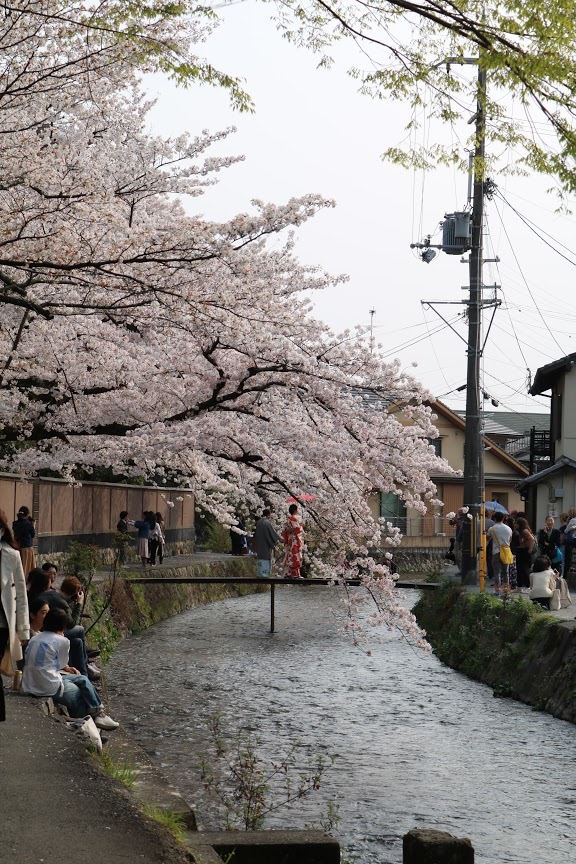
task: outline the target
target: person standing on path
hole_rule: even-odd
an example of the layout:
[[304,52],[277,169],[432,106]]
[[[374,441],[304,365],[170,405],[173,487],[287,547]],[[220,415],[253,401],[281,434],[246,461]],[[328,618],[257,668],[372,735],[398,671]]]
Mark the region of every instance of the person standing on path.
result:
[[290,505],[288,513],[288,517],[283,530],[281,536],[285,549],[285,556],[283,564],[285,578],[298,579],[303,578],[300,574],[300,570],[302,565],[304,541],[303,528],[298,515],[298,508],[295,503]]
[[124,565],[126,558],[126,550],[128,542],[128,523],[127,519],[128,515],[128,511],[122,510],[119,515],[119,520],[116,527],[116,530],[118,534],[122,535],[118,543],[118,562],[120,565]]
[[538,542],[539,552],[541,556],[547,556],[550,560],[552,564],[562,564],[562,554],[560,550],[561,537],[559,529],[554,528],[554,516],[548,516],[545,520],[544,526],[538,533]]
[[501,547],[510,547],[512,535],[512,530],[508,525],[504,523],[504,514],[496,511],[493,515],[493,524],[486,532],[492,542],[492,564],[494,584],[494,593],[499,595],[501,587],[506,591],[510,590],[508,565],[503,563],[500,557],[500,551]]
[[142,520],[130,520],[128,524],[132,525],[137,528],[137,554],[141,559],[143,570],[146,571],[149,555],[150,522],[148,521],[149,511],[144,511]]
[[516,554],[517,578],[517,584],[519,589],[530,589],[530,581],[529,577],[532,559],[532,553],[536,544],[536,540],[530,529],[528,522],[525,518],[520,517],[516,519],[516,527],[519,537],[518,546]]
[[[30,633],[26,582],[20,556],[8,525],[6,514],[0,509],[0,665],[4,674],[12,675],[15,670],[17,661],[22,659],[22,643],[28,641]],[[5,720],[3,688],[0,681],[0,720]]]
[[25,506],[21,506],[17,514],[17,518],[12,525],[14,537],[20,551],[20,555],[25,578],[27,579],[30,571],[36,567],[35,558],[33,547],[33,540],[35,536],[34,520],[31,518],[29,508]]
[[273,550],[280,540],[280,536],[276,531],[269,520],[270,514],[270,509],[265,509],[261,518],[257,521],[254,532],[252,541],[253,549],[257,557],[257,574],[258,578],[268,578],[271,574]]

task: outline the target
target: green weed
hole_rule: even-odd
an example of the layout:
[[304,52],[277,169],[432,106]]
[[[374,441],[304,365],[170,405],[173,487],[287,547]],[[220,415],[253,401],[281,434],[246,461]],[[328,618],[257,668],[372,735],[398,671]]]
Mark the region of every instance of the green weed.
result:
[[167,810],[150,804],[146,804],[143,809],[144,814],[149,818],[154,820],[169,830],[178,841],[183,841],[185,837],[187,829],[182,815],[174,811]]
[[118,780],[129,789],[133,787],[136,780],[138,772],[130,758],[119,760],[114,759],[109,750],[105,749],[99,756],[99,760],[104,771],[110,776]]

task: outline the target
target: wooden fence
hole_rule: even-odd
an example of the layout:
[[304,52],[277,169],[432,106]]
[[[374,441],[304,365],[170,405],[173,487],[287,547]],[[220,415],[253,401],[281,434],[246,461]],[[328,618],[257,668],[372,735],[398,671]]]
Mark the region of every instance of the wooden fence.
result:
[[189,490],[87,482],[80,485],[73,485],[57,479],[41,478],[23,482],[20,478],[0,473],[0,509],[4,510],[11,525],[19,508],[24,505],[28,507],[36,520],[36,539],[39,554],[64,551],[70,540],[86,543],[109,546],[122,510],[127,510],[129,519],[140,519],[144,510],[161,513],[165,522],[168,543],[194,543],[194,497]]

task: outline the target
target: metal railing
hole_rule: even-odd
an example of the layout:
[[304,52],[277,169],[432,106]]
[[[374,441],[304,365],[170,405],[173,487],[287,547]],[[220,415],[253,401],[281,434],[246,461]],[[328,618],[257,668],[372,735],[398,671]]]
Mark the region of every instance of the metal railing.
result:
[[455,529],[447,518],[442,516],[426,515],[424,516],[383,518],[394,527],[399,529],[401,534],[408,537],[428,537],[443,536],[450,537],[454,535]]

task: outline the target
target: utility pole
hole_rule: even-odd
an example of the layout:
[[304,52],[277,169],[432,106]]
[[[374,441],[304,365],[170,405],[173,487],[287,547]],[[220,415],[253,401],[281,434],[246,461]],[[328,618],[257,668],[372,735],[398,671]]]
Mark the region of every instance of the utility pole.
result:
[[[485,156],[487,75],[480,56],[473,58],[450,58],[446,61],[448,70],[451,64],[477,65],[476,112],[469,122],[475,124],[474,148],[469,155],[468,207],[471,207],[471,218],[467,225],[465,238],[463,228],[468,213],[445,214],[442,245],[431,244],[429,235],[422,241],[410,246],[421,250],[421,260],[429,264],[435,256],[436,247],[449,254],[457,254],[469,250],[469,285],[463,289],[469,291],[468,299],[459,301],[423,301],[466,343],[467,357],[466,411],[464,454],[464,505],[467,509],[467,517],[463,524],[462,547],[462,584],[475,584],[480,575],[480,588],[484,591],[484,578],[486,566],[483,505],[484,497],[484,456],[480,386],[480,363],[483,352],[482,335],[482,313],[484,308],[492,308],[494,312],[486,335],[487,339],[496,309],[502,301],[495,299],[483,300],[482,266],[485,260],[500,260],[483,258],[483,238],[484,200],[486,192],[486,175]],[[467,307],[468,323],[468,339],[457,332],[435,307],[448,304],[453,305],[463,304]]]
[[462,545],[462,584],[476,584],[477,574],[477,553],[481,537],[478,518],[482,502],[481,461],[483,457],[480,392],[481,327],[482,321],[482,281],[485,157],[485,140],[486,70],[482,67],[481,56],[478,67],[477,110],[475,117],[475,142],[473,166],[471,249],[469,259],[469,281],[466,414],[464,454],[464,506],[468,507],[468,514],[473,518],[465,519]]

